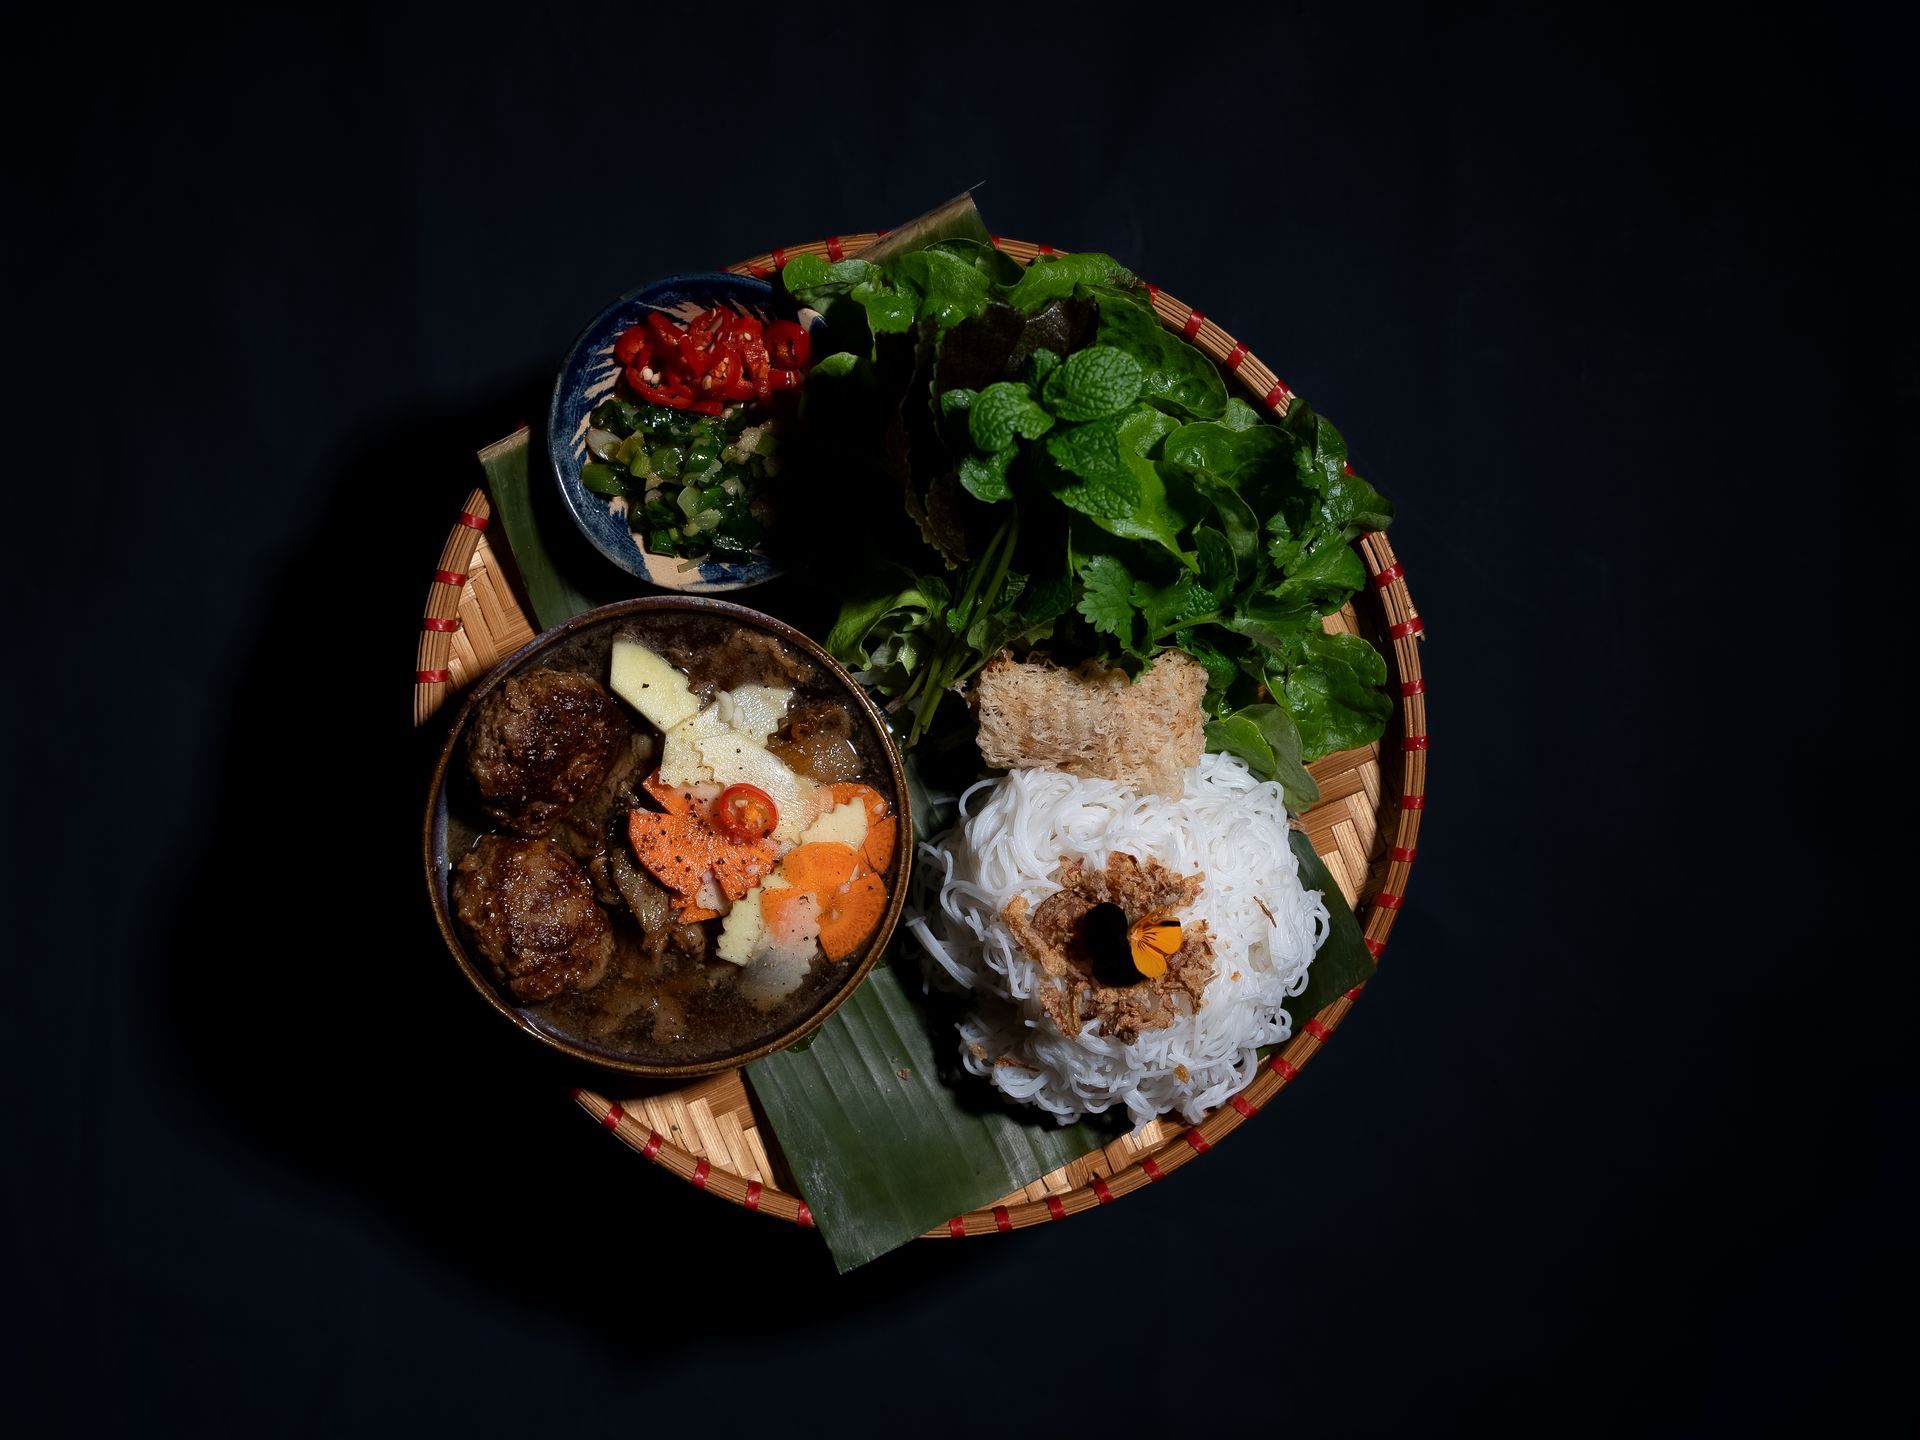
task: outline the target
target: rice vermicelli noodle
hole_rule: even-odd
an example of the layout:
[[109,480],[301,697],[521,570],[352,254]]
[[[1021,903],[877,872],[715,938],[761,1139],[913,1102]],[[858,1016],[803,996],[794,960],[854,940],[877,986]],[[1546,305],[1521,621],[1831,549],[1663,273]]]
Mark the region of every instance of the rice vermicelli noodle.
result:
[[[1184,793],[1175,799],[1139,793],[1113,781],[1042,769],[1015,770],[966,791],[955,827],[924,846],[922,903],[908,925],[929,955],[934,976],[972,994],[977,1006],[960,1024],[963,1063],[1011,1098],[1035,1104],[1065,1123],[1124,1104],[1135,1126],[1171,1110],[1192,1123],[1242,1088],[1253,1077],[1259,1047],[1290,1040],[1293,1026],[1284,1002],[1306,988],[1309,966],[1330,925],[1322,895],[1303,889],[1288,838],[1288,817],[1279,785],[1257,780],[1236,757],[1209,753],[1186,775]],[[1076,1035],[1064,1035],[1042,1008],[1039,990],[1059,983],[1014,941],[1002,913],[1016,895],[1036,906],[1059,889],[1066,861],[1100,867],[1116,852],[1153,860],[1182,875],[1203,874],[1203,888],[1187,919],[1205,919],[1214,943],[1214,971],[1198,1010],[1176,995],[1174,1021],[1124,1044],[1089,1017]]]

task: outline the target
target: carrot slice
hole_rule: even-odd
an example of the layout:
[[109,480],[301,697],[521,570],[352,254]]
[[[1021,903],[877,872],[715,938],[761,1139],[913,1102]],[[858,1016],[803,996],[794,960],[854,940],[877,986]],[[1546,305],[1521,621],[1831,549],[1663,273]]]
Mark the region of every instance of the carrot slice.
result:
[[711,872],[727,897],[738,901],[777,863],[778,849],[770,842],[738,843],[725,838],[698,816],[632,811],[629,820],[629,838],[637,857],[664,885],[685,899],[696,895],[706,874]]
[[680,895],[690,896],[698,891],[702,877],[711,866],[716,838],[710,829],[690,816],[637,811],[629,813],[629,838],[636,856],[663,884]]
[[643,781],[643,788],[669,815],[690,815],[692,808],[691,799],[685,792],[662,783],[657,769]]
[[760,900],[765,934],[776,936],[788,934],[804,923],[805,915],[790,913],[802,906],[818,908],[818,897],[809,891],[789,887],[762,890]]
[[711,861],[711,870],[724,893],[732,900],[740,900],[774,867],[778,859],[778,848],[770,842],[739,843],[723,841],[723,848],[716,852]]
[[720,912],[716,910],[702,908],[695,905],[688,905],[681,908],[678,913],[678,918],[682,924],[689,924],[719,918]]
[[794,889],[813,892],[823,897],[840,889],[852,880],[860,867],[860,855],[850,846],[832,841],[817,841],[796,847],[785,856],[780,865],[780,871]]
[[886,903],[886,886],[879,876],[863,866],[845,889],[825,894],[819,922],[819,938],[822,949],[830,959],[838,961],[853,953],[874,933]]
[[862,850],[866,863],[883,874],[891,867],[897,827],[896,821],[890,817],[888,802],[876,789],[858,782],[840,782],[826,788],[834,806],[860,801],[865,807],[869,829]]

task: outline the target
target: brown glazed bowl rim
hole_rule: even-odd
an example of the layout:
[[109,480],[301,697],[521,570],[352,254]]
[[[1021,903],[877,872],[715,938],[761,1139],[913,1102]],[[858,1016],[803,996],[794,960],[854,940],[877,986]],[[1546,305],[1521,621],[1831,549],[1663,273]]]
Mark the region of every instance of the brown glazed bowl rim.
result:
[[[469,983],[496,1012],[552,1050],[598,1069],[656,1080],[692,1078],[740,1068],[790,1046],[820,1026],[862,985],[890,942],[904,909],[909,888],[913,841],[911,803],[901,754],[885,719],[859,682],[815,640],[777,618],[731,602],[684,593],[633,598],[587,611],[547,631],[501,661],[468,692],[447,733],[434,768],[422,831],[422,850],[426,882],[441,937]],[[662,611],[706,614],[769,633],[801,650],[836,679],[878,739],[890,769],[898,811],[889,905],[857,964],[825,1002],[780,1033],[750,1049],[720,1057],[679,1065],[654,1063],[613,1056],[543,1029],[501,994],[490,973],[467,952],[450,914],[450,856],[444,866],[446,785],[451,764],[477,706],[492,691],[542,653],[578,633],[637,614]]]

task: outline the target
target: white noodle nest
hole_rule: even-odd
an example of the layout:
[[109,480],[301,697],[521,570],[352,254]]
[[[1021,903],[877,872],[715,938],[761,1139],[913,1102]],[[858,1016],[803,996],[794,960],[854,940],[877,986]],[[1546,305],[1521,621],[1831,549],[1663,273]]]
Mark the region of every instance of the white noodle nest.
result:
[[[1283,1002],[1305,990],[1310,964],[1330,925],[1321,893],[1303,889],[1288,838],[1288,817],[1279,785],[1258,780],[1234,757],[1209,753],[1187,774],[1180,798],[1141,794],[1115,782],[1034,768],[973,785],[961,798],[959,822],[923,847],[922,902],[908,924],[943,978],[976,997],[978,1007],[960,1023],[963,1063],[1012,1098],[1035,1104],[1065,1123],[1124,1104],[1135,1126],[1171,1111],[1194,1123],[1252,1079],[1260,1047],[1289,1040],[1293,1027]],[[1204,874],[1204,888],[1185,920],[1205,919],[1213,938],[1216,970],[1196,1013],[1177,995],[1178,1018],[1166,1028],[1143,1031],[1130,1045],[1098,1034],[1092,1020],[1076,1036],[1063,1035],[1046,1014],[1036,992],[1056,982],[1013,941],[1001,914],[1016,894],[1035,906],[1059,889],[1062,864],[1073,859],[1098,868],[1116,851],[1155,860],[1179,874]]]

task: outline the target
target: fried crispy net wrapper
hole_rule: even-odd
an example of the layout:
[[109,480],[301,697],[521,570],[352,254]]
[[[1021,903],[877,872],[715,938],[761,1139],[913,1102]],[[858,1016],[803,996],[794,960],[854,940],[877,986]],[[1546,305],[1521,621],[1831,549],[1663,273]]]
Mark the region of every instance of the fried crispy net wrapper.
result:
[[971,692],[979,723],[978,745],[986,764],[1001,768],[1053,768],[1076,775],[1109,779],[1148,793],[1174,797],[1182,793],[1184,771],[1199,762],[1204,748],[1204,713],[1200,705],[1208,682],[1206,670],[1185,653],[1169,650],[1130,684],[1125,672],[1090,663],[1072,671],[1037,662],[1017,662],[1003,656],[988,663],[980,673]]

